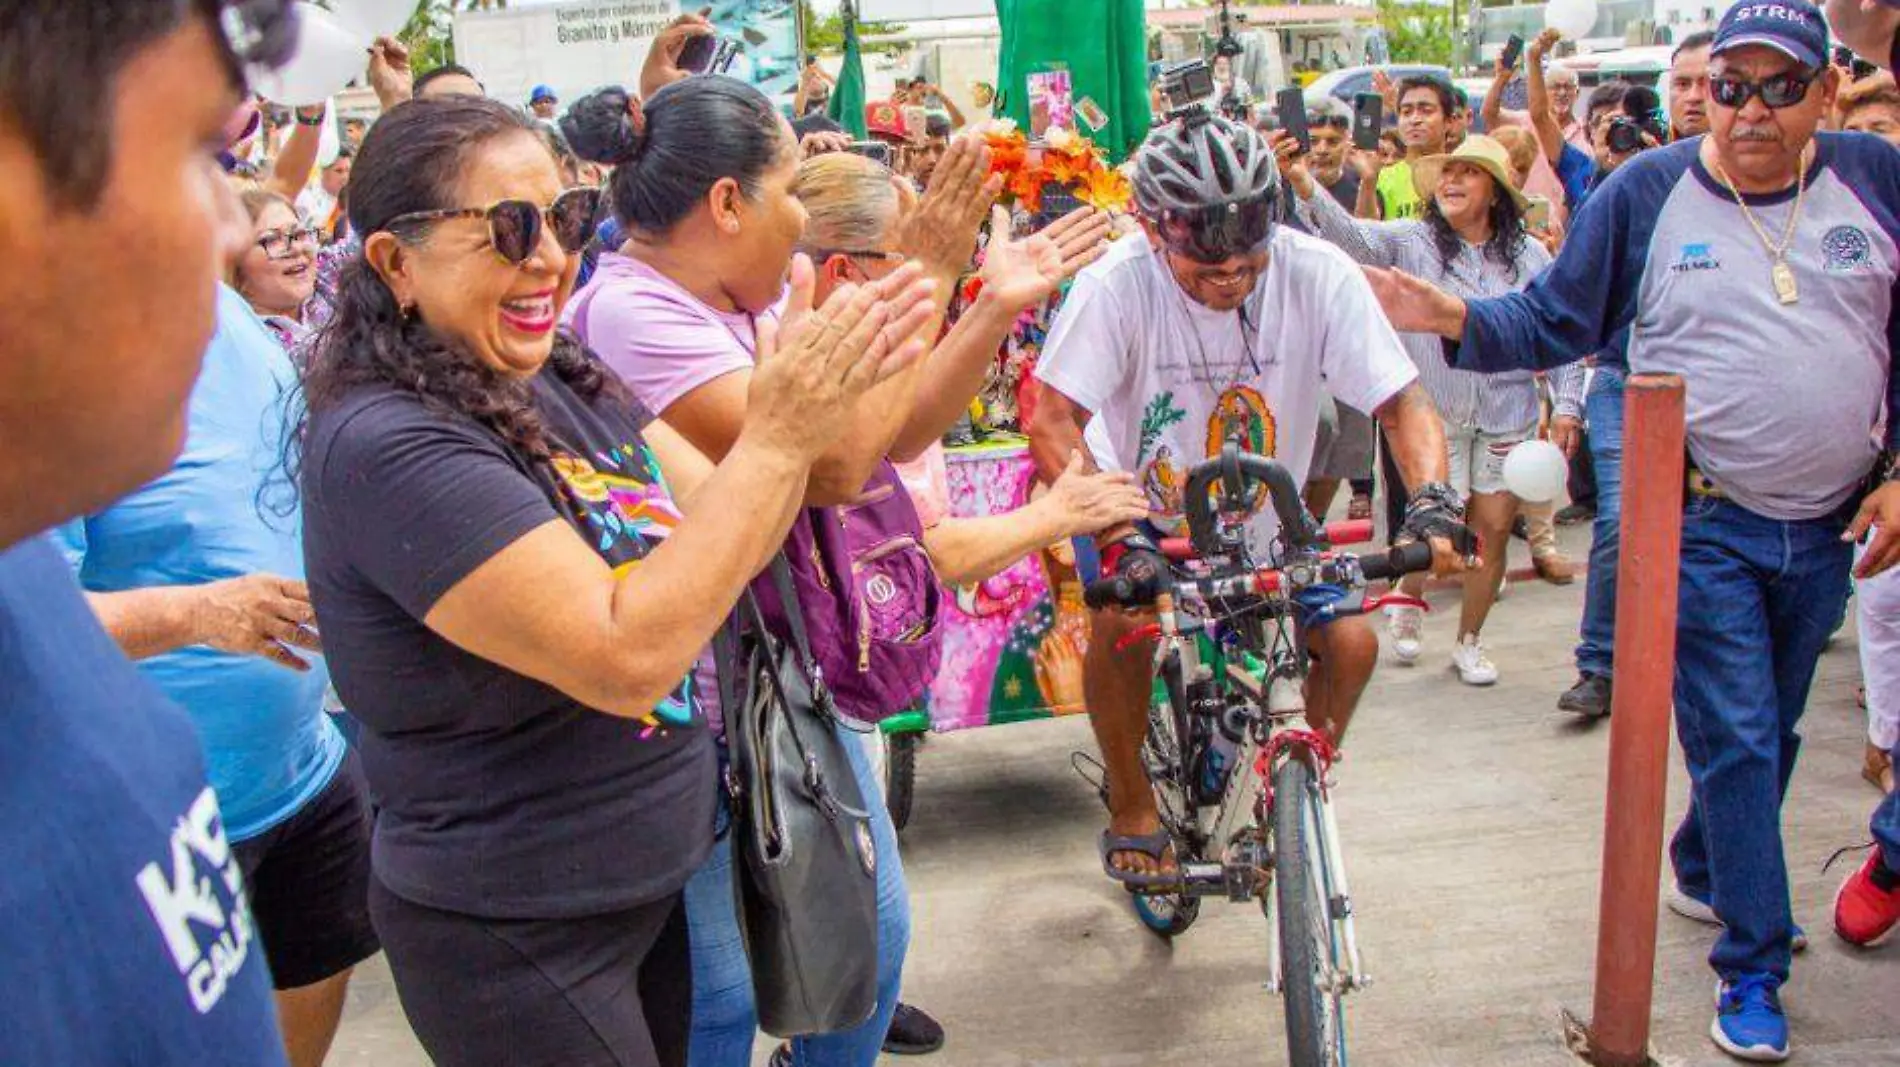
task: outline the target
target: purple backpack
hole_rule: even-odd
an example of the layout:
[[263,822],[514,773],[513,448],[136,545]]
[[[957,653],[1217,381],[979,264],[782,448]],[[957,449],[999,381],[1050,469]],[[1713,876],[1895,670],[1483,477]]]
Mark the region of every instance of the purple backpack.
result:
[[[789,563],[813,654],[837,709],[847,718],[870,724],[918,706],[941,664],[940,586],[922,544],[922,522],[892,463],[882,461],[858,499],[850,504],[805,509],[793,524],[783,550]],[[782,633],[786,624],[780,595],[769,573],[754,581],[753,590],[769,623]]]
[[[941,664],[942,641],[938,626],[941,597],[939,583],[923,547],[921,519],[893,464],[882,460],[858,500],[850,504],[804,509],[794,522],[782,550],[789,563],[814,657],[837,710],[850,719],[871,724],[918,706]],[[790,633],[781,598],[768,569],[752,585],[766,620],[782,636]],[[599,285],[579,293],[571,325],[582,344],[588,344],[587,315]]]

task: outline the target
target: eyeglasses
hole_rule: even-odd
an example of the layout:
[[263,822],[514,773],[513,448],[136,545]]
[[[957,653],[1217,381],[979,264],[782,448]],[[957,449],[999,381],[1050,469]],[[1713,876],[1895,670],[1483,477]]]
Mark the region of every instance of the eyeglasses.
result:
[[1308,112],[1306,121],[1309,128],[1326,127],[1342,130],[1349,128],[1351,121],[1349,117],[1330,113]]
[[805,250],[807,255],[816,263],[822,263],[834,256],[842,256],[852,259],[865,259],[889,263],[903,263],[907,258],[903,253],[891,251],[879,251],[842,248],[813,248]]
[[1744,107],[1752,97],[1759,96],[1765,106],[1771,109],[1786,108],[1801,102],[1818,76],[1818,72],[1796,71],[1768,77],[1758,82],[1724,76],[1711,78],[1709,85],[1711,98],[1722,107],[1736,109]]
[[592,187],[580,187],[565,191],[546,209],[525,200],[503,200],[487,207],[444,209],[410,213],[392,218],[383,228],[392,232],[403,227],[448,219],[479,218],[487,220],[491,244],[504,261],[517,267],[527,262],[539,245],[544,219],[564,252],[571,254],[582,251],[592,234],[600,203],[600,189]]
[[218,27],[225,47],[226,61],[234,76],[250,82],[257,74],[283,66],[295,53],[301,26],[293,0],[194,0],[199,9]]
[[255,243],[263,250],[268,258],[278,260],[290,258],[294,245],[305,245],[315,248],[320,242],[321,231],[314,227],[302,227],[297,229],[266,231],[259,235]]
[[1238,255],[1248,254],[1268,238],[1277,211],[1271,197],[1248,201],[1189,210],[1164,212],[1155,223],[1157,232],[1169,250],[1203,264],[1219,264]]

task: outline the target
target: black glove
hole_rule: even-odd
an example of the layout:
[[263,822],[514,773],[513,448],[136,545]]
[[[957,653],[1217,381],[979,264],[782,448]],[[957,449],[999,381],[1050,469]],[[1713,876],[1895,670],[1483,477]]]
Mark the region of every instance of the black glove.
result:
[[1086,599],[1091,607],[1114,605],[1131,607],[1153,603],[1168,586],[1170,570],[1166,559],[1145,536],[1134,534],[1101,549],[1101,578],[1090,586]]
[[1428,483],[1413,491],[1400,528],[1402,536],[1422,542],[1435,538],[1446,538],[1460,555],[1471,557],[1479,552],[1478,538],[1464,523],[1464,504],[1448,486],[1442,483]]

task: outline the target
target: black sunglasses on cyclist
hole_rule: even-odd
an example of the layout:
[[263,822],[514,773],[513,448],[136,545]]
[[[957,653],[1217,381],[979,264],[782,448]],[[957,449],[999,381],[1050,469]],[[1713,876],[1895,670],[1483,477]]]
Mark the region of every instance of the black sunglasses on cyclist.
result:
[[546,209],[525,200],[505,200],[486,207],[446,209],[409,213],[390,220],[383,228],[392,232],[402,227],[449,219],[481,218],[486,220],[494,250],[511,266],[520,266],[533,256],[540,242],[544,221],[551,229],[561,249],[568,254],[580,253],[592,235],[602,193],[597,187],[579,187],[565,191]]
[[1235,257],[1248,254],[1268,238],[1276,214],[1275,205],[1269,197],[1250,201],[1189,210],[1164,212],[1156,223],[1156,229],[1164,245],[1171,251],[1206,265],[1218,264]]
[[1765,106],[1771,109],[1779,109],[1792,106],[1804,100],[1819,72],[1796,71],[1769,77],[1757,82],[1726,76],[1710,78],[1710,97],[1719,105],[1726,108],[1739,109],[1746,106],[1751,97],[1759,96]]

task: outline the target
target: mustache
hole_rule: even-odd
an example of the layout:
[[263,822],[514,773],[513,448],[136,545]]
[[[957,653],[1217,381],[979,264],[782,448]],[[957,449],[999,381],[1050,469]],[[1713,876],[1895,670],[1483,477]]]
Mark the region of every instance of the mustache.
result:
[[1761,142],[1768,143],[1777,142],[1781,139],[1778,131],[1771,127],[1765,126],[1747,126],[1737,125],[1731,131],[1729,139],[1735,142]]

